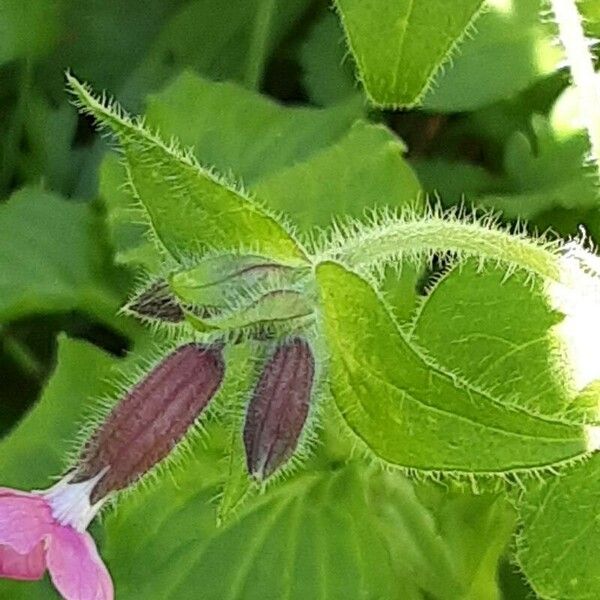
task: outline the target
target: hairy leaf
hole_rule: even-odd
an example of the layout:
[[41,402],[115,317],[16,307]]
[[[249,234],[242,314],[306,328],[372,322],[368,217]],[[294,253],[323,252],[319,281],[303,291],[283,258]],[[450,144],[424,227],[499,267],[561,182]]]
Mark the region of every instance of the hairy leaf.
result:
[[241,247],[254,248],[264,255],[294,264],[302,264],[305,255],[297,243],[283,227],[234,185],[197,164],[190,156],[168,145],[144,128],[142,124],[122,115],[119,110],[96,100],[85,87],[69,75],[69,83],[83,110],[90,113],[100,124],[115,135],[123,149],[127,163],[129,177],[135,193],[145,210],[149,226],[158,243],[177,261],[188,255],[198,256],[210,249],[237,250]]
[[441,65],[447,60],[481,10],[483,0],[456,0],[451,3],[438,0],[425,2],[412,0],[382,0],[375,2],[360,0],[337,0],[336,2],[347,37],[349,46],[354,56],[367,93],[375,104],[387,107],[411,106],[418,102],[430,86]]
[[[317,225],[328,225],[334,216],[341,216],[346,209],[350,215],[360,216],[364,209],[379,205],[398,206],[418,202],[419,184],[403,156],[404,145],[385,128],[360,121],[353,123],[357,114],[356,104],[350,103],[326,109],[284,107],[235,85],[209,82],[186,72],[162,93],[149,97],[147,118],[150,124],[159,128],[164,134],[178,136],[186,144],[193,144],[195,154],[200,161],[213,164],[242,178],[268,207],[287,212],[298,227],[306,231]],[[152,269],[154,252],[150,244],[144,240],[139,209],[121,186],[125,176],[124,170],[112,155],[104,161],[101,173],[101,191],[109,206],[109,222],[120,260],[126,262],[142,262]]]
[[406,341],[374,290],[367,282],[335,263],[327,262],[318,266],[317,275],[321,297],[324,330],[330,351],[331,387],[337,405],[347,424],[372,452],[387,462],[406,468],[472,474],[494,474],[542,469],[583,455],[587,452],[586,429],[535,416],[510,404],[510,400],[489,390],[484,391],[447,373],[428,360]]
[[162,260],[161,252],[149,238],[143,210],[131,193],[125,186],[127,179],[127,171],[125,166],[114,153],[108,153],[102,163],[100,170],[100,195],[106,204],[107,210],[106,222],[110,240],[115,250],[115,262],[127,265],[143,265],[148,272],[160,273]]
[[265,350],[259,344],[246,343],[230,346],[226,350],[227,370],[220,397],[224,406],[220,407],[225,431],[223,442],[225,456],[220,465],[220,489],[218,505],[216,509],[216,521],[219,526],[231,520],[246,502],[256,494],[258,488],[251,479],[247,470],[243,439],[243,431],[246,407],[249,399],[250,393],[262,361],[265,357]]
[[[479,269],[474,260],[450,271],[438,281],[421,306],[413,331],[415,341],[424,348],[445,368],[464,377],[481,389],[492,390],[495,395],[534,413],[576,422],[596,418],[598,398],[581,398],[578,394],[583,382],[578,382],[582,352],[595,354],[593,340],[586,335],[593,326],[589,314],[586,320],[588,332],[580,330],[574,317],[568,317],[562,312],[556,288],[549,287],[539,280],[530,280],[522,273],[515,273],[509,277],[500,269]],[[600,378],[600,369],[596,369],[596,376]]]
[[520,516],[522,527],[517,543],[517,559],[534,589],[542,598],[568,600],[591,600],[600,596],[600,574],[597,564],[598,549],[600,545],[600,521],[598,517],[598,508],[600,504],[600,455],[596,454],[589,460],[570,468],[561,476],[541,484],[529,486],[520,503]]
[[362,103],[358,100],[352,100],[326,110],[302,106],[284,106],[266,97],[231,83],[213,82],[184,71],[164,92],[149,97],[147,105],[147,117],[150,124],[166,134],[175,136],[186,146],[192,147],[200,163],[213,165],[223,173],[232,172],[250,188],[256,180],[307,159],[315,153],[338,141],[362,112]]

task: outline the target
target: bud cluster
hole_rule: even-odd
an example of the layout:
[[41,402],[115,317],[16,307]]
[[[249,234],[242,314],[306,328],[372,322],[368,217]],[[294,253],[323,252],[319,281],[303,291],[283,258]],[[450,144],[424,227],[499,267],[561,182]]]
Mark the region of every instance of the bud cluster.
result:
[[[69,485],[88,484],[90,506],[99,503],[111,493],[127,488],[167,457],[186,434],[220,387],[225,370],[221,346],[190,343],[179,347],[165,358],[125,395],[83,447],[77,465],[69,477]],[[315,370],[314,356],[309,345],[304,339],[297,337],[280,343],[265,364],[249,401],[243,433],[247,467],[250,474],[260,480],[267,478],[291,458],[296,448],[309,413]]]
[[[179,347],[165,358],[126,394],[85,444],[74,471],[70,473],[69,486],[84,484],[90,488],[89,502],[92,507],[113,492],[129,487],[167,457],[186,434],[220,387],[225,371],[221,344],[188,343]],[[305,275],[303,270],[279,264],[257,256],[226,256],[208,257],[191,269],[171,275],[169,280],[156,281],[129,303],[128,310],[142,317],[175,324],[186,320],[194,325],[194,319],[212,319],[211,327],[237,329],[271,320],[284,320],[311,314],[311,307],[296,285]],[[315,370],[314,356],[307,341],[298,336],[279,343],[265,364],[250,398],[246,414],[243,436],[248,471],[255,479],[266,479],[291,458],[297,446],[309,413]],[[238,294],[247,291],[251,302],[234,314],[222,315],[227,296]]]

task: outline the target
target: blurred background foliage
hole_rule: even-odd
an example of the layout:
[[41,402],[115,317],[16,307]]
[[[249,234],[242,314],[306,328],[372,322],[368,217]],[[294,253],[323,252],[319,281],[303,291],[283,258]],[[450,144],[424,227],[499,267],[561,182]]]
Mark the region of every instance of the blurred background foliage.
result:
[[[501,211],[505,220],[527,219],[540,231],[549,227],[567,236],[583,225],[593,240],[600,238],[596,180],[587,162],[588,140],[574,109],[575,101],[552,22],[543,18],[545,7],[537,0],[494,0],[417,110],[385,111],[370,109],[358,84],[338,19],[328,3],[321,0],[146,0],[0,0],[0,436],[0,477],[3,484],[40,485],[61,467],[60,453],[82,415],[87,397],[96,396],[129,349],[141,353],[154,341],[137,324],[117,313],[142,267],[158,259],[137,223],[118,158],[70,103],[64,85],[64,70],[115,96],[128,111],[146,113],[148,124],[194,148],[199,160],[240,181],[273,208],[286,212],[301,231],[329,224],[336,214],[361,215],[366,207],[407,204],[423,191],[449,206],[465,201]],[[108,556],[122,598],[185,598],[204,581],[207,598],[225,598],[221,584],[245,598],[279,598],[273,573],[279,571],[277,538],[286,535],[286,510],[302,532],[296,560],[304,598],[315,598],[309,544],[322,535],[324,556],[352,545],[347,519],[360,524],[357,536],[368,545],[370,512],[385,510],[385,537],[397,537],[395,544],[371,545],[372,557],[361,565],[365,594],[344,588],[343,572],[357,558],[341,556],[341,567],[331,567],[329,589],[339,589],[339,598],[526,598],[530,592],[505,556],[515,517],[494,495],[473,496],[469,490],[448,491],[343,466],[333,479],[318,475],[291,506],[268,494],[281,516],[268,535],[260,527],[273,509],[264,499],[224,534],[216,533],[214,519],[198,506],[209,506],[219,480],[216,458],[222,440],[215,424],[215,450],[199,450],[199,464],[184,473],[175,493],[170,480],[126,502],[122,511],[108,518]],[[181,536],[188,541],[203,536],[202,556],[213,558],[187,567],[178,585],[155,581],[141,566],[148,545],[154,547],[147,569],[180,551]],[[135,527],[176,494],[186,508],[171,525],[178,534],[135,543],[133,549],[114,540],[131,538]],[[263,535],[266,577],[248,577],[261,561],[245,565],[246,573],[230,583],[231,554],[239,551],[240,540]],[[401,321],[408,318],[424,283],[413,272],[387,287]],[[2,582],[0,598],[53,597],[49,587],[16,586]],[[579,1],[589,37],[600,37],[600,5],[594,0]],[[313,460],[335,464],[338,440],[328,441]],[[381,576],[381,560],[393,562],[392,580]],[[281,498],[299,482],[293,478],[281,485]],[[329,504],[347,502],[342,518]],[[247,580],[270,582],[266,592]],[[343,494],[359,484],[363,495]],[[368,595],[371,589],[388,590],[382,595]],[[35,410],[23,417],[43,394]],[[190,534],[190,521],[200,528]]]

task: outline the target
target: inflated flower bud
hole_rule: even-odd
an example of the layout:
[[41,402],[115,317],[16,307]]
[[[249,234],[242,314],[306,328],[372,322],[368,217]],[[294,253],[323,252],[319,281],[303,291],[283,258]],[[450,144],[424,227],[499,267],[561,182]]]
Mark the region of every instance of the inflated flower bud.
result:
[[293,455],[308,415],[313,384],[315,366],[313,353],[307,342],[299,338],[295,338],[280,345],[267,362],[255,388],[247,411],[244,432],[244,442],[249,473],[259,479],[266,479]]
[[182,438],[215,394],[221,383],[224,373],[224,365],[220,347],[190,343],[180,347],[164,359],[129,392],[115,407],[105,421],[85,445],[71,482],[87,481],[100,476],[91,493],[91,502],[95,503],[111,492],[126,488],[150,470],[168,455]]

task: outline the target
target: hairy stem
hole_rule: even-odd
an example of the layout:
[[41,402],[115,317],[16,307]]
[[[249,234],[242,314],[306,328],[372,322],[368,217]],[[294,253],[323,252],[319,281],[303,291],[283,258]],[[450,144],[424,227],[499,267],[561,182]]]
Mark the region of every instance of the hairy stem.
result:
[[590,142],[592,158],[598,171],[600,168],[600,81],[595,75],[592,55],[589,50],[590,42],[585,36],[581,19],[574,0],[549,0],[558,26],[561,43],[564,47],[568,64],[572,75],[573,82],[579,93],[580,103],[580,115],[587,130]]
[[516,235],[500,229],[488,227],[483,224],[446,219],[441,216],[399,219],[357,230],[356,235],[350,235],[347,240],[335,248],[330,253],[332,257],[358,269],[368,267],[405,256],[424,255],[434,252],[452,252],[462,255],[501,262],[515,268],[520,268],[550,280],[561,281],[561,271],[557,251],[551,244],[538,242],[522,235]]

